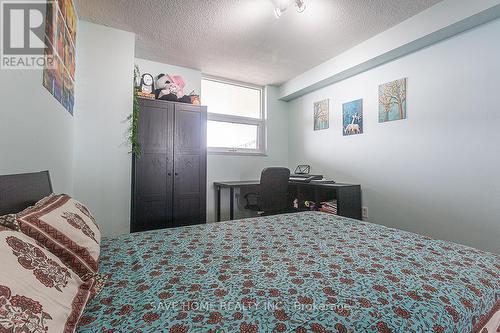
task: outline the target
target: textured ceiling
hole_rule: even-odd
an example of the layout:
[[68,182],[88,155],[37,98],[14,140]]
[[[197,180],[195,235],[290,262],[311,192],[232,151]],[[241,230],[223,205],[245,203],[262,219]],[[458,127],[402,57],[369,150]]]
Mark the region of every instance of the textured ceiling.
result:
[[306,0],[307,10],[299,15],[293,7],[286,11],[279,20],[274,17],[271,0],[100,0],[76,0],[80,19],[136,33],[136,57],[197,69],[206,74],[257,84],[279,84],[327,60],[435,4],[441,0]]

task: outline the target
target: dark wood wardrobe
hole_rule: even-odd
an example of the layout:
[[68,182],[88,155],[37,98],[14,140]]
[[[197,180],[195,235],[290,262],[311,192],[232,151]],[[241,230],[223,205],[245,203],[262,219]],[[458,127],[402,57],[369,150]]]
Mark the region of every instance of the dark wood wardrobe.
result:
[[132,177],[132,197],[131,232],[141,231],[206,223],[206,160],[207,146],[206,142],[207,112],[206,107],[167,101],[139,99],[139,120],[138,137],[141,148],[141,156],[133,156]]

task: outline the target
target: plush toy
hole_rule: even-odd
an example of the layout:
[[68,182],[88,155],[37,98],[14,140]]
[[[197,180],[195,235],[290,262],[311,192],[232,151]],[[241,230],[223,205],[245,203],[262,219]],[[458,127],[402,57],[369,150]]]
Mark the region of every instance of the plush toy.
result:
[[158,99],[172,101],[176,101],[184,96],[183,89],[185,85],[184,81],[181,76],[176,75],[172,76],[163,74],[159,74],[156,79],[156,88],[155,92],[157,100]]

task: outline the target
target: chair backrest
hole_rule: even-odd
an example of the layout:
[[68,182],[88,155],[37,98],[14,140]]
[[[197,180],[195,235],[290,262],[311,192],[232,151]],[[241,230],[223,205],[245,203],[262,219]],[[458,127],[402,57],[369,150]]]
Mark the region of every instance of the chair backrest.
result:
[[288,202],[288,190],[290,171],[288,168],[278,167],[270,167],[264,169],[261,174],[259,197],[259,208],[266,212],[275,212],[286,211],[290,205]]

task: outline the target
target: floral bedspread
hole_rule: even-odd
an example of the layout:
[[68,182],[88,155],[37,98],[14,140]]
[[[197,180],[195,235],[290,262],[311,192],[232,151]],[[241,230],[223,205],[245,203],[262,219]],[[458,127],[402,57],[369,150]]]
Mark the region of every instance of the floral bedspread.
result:
[[103,291],[90,302],[80,322],[79,332],[299,332],[478,332],[493,313],[500,309],[500,257],[494,254],[463,246],[377,225],[316,212],[306,212],[139,233],[103,240],[100,263],[101,273],[110,276]]

